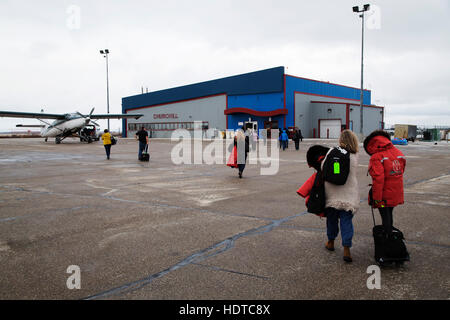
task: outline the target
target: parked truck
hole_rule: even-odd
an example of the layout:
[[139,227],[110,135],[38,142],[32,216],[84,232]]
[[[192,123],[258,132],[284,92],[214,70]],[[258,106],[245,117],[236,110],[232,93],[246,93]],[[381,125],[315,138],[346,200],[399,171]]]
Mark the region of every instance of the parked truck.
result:
[[401,138],[414,142],[416,138],[417,132],[417,126],[415,125],[395,124],[395,128],[394,135],[395,138]]

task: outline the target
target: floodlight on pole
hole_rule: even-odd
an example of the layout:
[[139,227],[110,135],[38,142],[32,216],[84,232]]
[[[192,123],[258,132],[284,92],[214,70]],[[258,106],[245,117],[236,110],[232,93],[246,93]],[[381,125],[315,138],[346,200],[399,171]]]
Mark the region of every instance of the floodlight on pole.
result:
[[360,104],[360,129],[361,137],[363,137],[363,64],[364,42],[364,12],[369,10],[370,8],[370,4],[365,4],[360,10],[359,6],[355,6],[352,8],[354,12],[359,13],[363,13],[358,16],[362,18],[362,33],[361,52],[361,83]]
[[[108,58],[109,50],[107,49],[103,49],[105,50],[100,50],[100,54],[104,55],[104,56],[106,59],[106,68],[107,86],[107,112],[109,115],[109,79],[108,62]],[[110,131],[110,121],[109,119],[107,120],[108,126],[108,131]]]

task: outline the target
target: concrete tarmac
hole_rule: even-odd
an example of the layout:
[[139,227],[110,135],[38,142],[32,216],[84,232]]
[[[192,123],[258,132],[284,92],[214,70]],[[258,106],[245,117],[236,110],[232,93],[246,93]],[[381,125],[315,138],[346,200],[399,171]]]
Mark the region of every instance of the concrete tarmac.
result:
[[[394,208],[394,225],[403,231],[411,260],[400,267],[381,268],[381,289],[368,289],[367,282],[371,274],[366,271],[374,262],[373,225],[371,211],[367,203],[367,194],[371,180],[367,175],[368,156],[362,148],[359,158],[358,176],[361,205],[353,220],[355,232],[352,250],[353,263],[347,264],[342,260],[343,250],[338,236],[335,253],[325,250],[326,234],[325,220],[306,212],[304,201],[295,191],[314,171],[305,164],[306,149],[313,144],[336,145],[336,140],[304,140],[297,152],[292,141],[286,151],[280,151],[279,169],[277,175],[260,175],[261,164],[247,164],[243,178],[239,180],[237,171],[222,164],[172,164],[171,152],[176,143],[153,139],[150,144],[151,162],[144,163],[137,161],[137,142],[133,139],[121,139],[112,149],[111,159],[107,161],[101,141],[89,144],[68,138],[58,145],[38,139],[0,139],[0,299],[304,299],[450,299],[450,143],[417,142],[399,147],[407,157],[405,180],[405,204]],[[80,271],[80,289],[68,289],[74,274],[66,272],[70,266],[78,266]],[[377,223],[382,223],[379,214],[375,211]]]

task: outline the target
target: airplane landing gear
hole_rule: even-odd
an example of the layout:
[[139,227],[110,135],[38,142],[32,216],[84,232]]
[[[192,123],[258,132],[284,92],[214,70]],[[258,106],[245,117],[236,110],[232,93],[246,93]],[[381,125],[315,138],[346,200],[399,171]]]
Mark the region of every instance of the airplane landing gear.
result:
[[62,143],[61,142],[61,138],[57,137],[55,139],[55,143],[58,144]]
[[48,138],[44,138],[46,139],[43,141],[47,142],[48,140]]

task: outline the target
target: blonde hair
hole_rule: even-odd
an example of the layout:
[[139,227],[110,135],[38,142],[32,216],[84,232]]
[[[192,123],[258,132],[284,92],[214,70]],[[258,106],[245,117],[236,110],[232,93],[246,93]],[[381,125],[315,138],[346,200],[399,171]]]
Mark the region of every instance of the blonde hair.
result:
[[359,141],[357,137],[351,130],[347,129],[342,131],[340,135],[339,142],[340,147],[344,148],[345,149],[351,153],[355,153],[359,152]]
[[237,131],[236,129],[236,135],[235,135],[237,139],[237,140],[241,140],[245,139],[245,135],[242,129],[238,129]]

